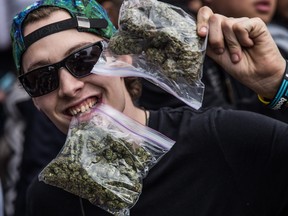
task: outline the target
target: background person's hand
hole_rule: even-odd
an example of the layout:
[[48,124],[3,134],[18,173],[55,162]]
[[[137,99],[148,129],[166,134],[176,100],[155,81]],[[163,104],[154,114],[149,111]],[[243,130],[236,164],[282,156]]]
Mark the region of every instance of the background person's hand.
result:
[[235,78],[260,95],[267,98],[273,98],[282,80],[286,64],[285,60],[281,55],[268,30],[264,22],[258,18],[248,19],[250,18],[228,18],[218,14],[214,14],[210,8],[206,7],[202,7],[199,11],[197,16],[198,34],[205,37],[208,33],[208,41],[207,54]]

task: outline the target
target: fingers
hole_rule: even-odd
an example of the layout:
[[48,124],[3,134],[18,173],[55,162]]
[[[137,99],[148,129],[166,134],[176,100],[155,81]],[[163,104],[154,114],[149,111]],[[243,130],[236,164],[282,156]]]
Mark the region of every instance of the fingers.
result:
[[218,14],[214,14],[212,10],[208,7],[204,6],[205,7],[200,8],[197,15],[197,31],[199,36],[202,37],[209,35],[208,40],[207,54],[213,54],[213,56],[217,55],[221,55],[225,54],[225,57],[230,57],[231,62],[235,64],[241,60],[243,52],[243,48],[245,49],[251,47],[255,44],[255,38],[259,37],[259,32],[263,31],[263,25],[265,26],[264,22],[258,23],[262,20],[255,18],[251,19],[247,18],[228,18],[224,16]]
[[215,15],[210,16],[209,23],[209,33],[208,44],[210,49],[216,54],[223,54],[223,53],[225,50],[225,44],[224,35],[222,30],[221,23],[222,23],[224,18],[223,16],[218,14],[213,14]]
[[241,18],[237,19],[230,18],[223,20],[223,22],[221,24],[222,31],[224,36],[225,44],[229,52],[230,58],[232,63],[237,63],[241,60],[242,56],[242,49],[243,43],[239,39],[240,36],[246,42],[245,37],[250,36],[246,34],[243,37],[242,32],[243,31],[235,31],[235,26],[239,23],[249,20],[248,18]]
[[208,7],[204,6],[199,9],[197,15],[197,32],[200,37],[206,37],[208,33],[209,25],[209,18],[214,14],[212,10]]
[[[252,25],[251,19],[247,18],[245,18],[240,21],[234,24],[233,29],[233,31],[238,40],[241,45],[241,46],[248,47],[252,47],[254,44],[253,37],[250,36],[250,33],[253,28],[253,23]],[[263,24],[265,25],[264,22]]]
[[250,32],[253,28],[253,26],[250,19],[245,17],[243,18],[228,18],[218,14],[210,15],[209,22],[209,40],[208,44],[211,53],[212,50],[214,53],[219,55],[224,53],[226,50],[229,54],[229,56],[232,63],[238,63],[242,58],[243,48],[251,47],[254,43],[250,36]]
[[219,15],[214,15],[213,11],[208,7],[204,6],[199,9],[197,15],[197,32],[200,37],[205,37],[209,34],[209,44],[211,48],[216,52],[214,53],[222,54],[224,50],[225,46],[224,45],[224,38],[222,33],[221,24],[223,16]]

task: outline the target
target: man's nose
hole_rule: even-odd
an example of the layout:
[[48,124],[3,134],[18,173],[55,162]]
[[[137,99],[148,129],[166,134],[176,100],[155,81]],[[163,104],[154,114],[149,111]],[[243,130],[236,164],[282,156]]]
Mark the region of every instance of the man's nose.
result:
[[79,91],[83,88],[84,84],[84,82],[79,79],[81,78],[77,78],[72,75],[65,67],[61,67],[58,72],[59,76],[59,95],[62,96],[67,96],[72,97],[76,95],[78,91]]

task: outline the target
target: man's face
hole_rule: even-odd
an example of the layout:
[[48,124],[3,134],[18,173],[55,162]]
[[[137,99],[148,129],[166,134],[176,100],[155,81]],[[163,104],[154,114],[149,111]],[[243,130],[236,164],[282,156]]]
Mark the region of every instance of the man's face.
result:
[[[67,133],[72,116],[80,112],[84,112],[99,102],[105,103],[123,112],[125,109],[128,93],[125,87],[123,78],[104,76],[100,76],[92,74],[82,78],[76,78],[72,75],[64,68],[60,68],[58,72],[59,80],[59,87],[55,90],[43,96],[33,98],[33,100],[38,109],[44,112],[63,133]],[[101,40],[102,39],[90,33],[80,32],[74,29],[72,29],[52,34],[37,41],[31,45],[23,55],[22,64],[25,73],[43,66],[59,62],[67,56],[80,48]],[[50,17],[37,22],[28,24],[24,30],[24,36],[43,26],[52,23],[69,18],[71,18],[69,14],[63,11],[58,11],[53,13]]]
[[209,7],[216,13],[222,14],[222,15],[230,17],[247,17],[251,18],[255,17],[259,17],[266,23],[270,22],[275,11],[277,0],[204,0],[202,1],[206,2]]

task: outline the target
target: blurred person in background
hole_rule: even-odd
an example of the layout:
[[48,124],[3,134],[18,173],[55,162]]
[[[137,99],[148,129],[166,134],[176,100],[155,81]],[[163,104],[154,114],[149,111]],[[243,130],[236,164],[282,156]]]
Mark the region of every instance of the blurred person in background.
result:
[[218,13],[225,16],[230,17],[238,18],[241,17],[246,17],[250,18],[257,17],[261,18],[266,24],[270,22],[271,21],[276,9],[276,6],[277,0],[241,0],[243,1],[235,0],[202,0],[203,5],[210,7],[212,9],[214,13]]
[[1,28],[0,35],[0,120],[0,177],[2,185],[3,197],[3,207],[0,203],[0,216],[2,210],[6,216],[23,216],[25,211],[26,195],[26,190],[31,180],[58,152],[62,146],[65,140],[65,136],[40,112],[35,107],[31,99],[19,84],[15,74],[15,68],[11,46],[10,33],[10,24],[16,12],[24,8],[34,0],[25,0],[21,1],[15,0],[6,0],[1,2],[0,13],[0,24]]
[[268,26],[268,28],[272,36],[279,48],[281,52],[286,59],[288,59],[288,0],[278,0],[276,12],[272,20],[272,21]]
[[[1,121],[0,128],[0,138],[3,137],[4,132],[5,124],[7,117],[6,109],[5,105],[6,99],[8,95],[12,88],[14,82],[16,78],[15,74],[6,71],[4,72],[0,70],[0,123]],[[3,178],[4,170],[5,165],[9,154],[7,148],[0,141],[0,176],[1,180]]]
[[23,150],[24,135],[26,124],[25,118],[21,113],[17,106],[19,104],[30,99],[28,96],[23,90],[19,88],[19,84],[17,82],[16,77],[14,73],[1,70],[2,79],[1,80],[5,87],[0,90],[4,96],[1,103],[2,109],[2,116],[6,117],[1,119],[2,128],[2,132],[0,136],[0,145],[1,151],[0,155],[1,167],[1,179],[3,187],[4,205],[5,215],[13,215],[9,213],[11,213],[14,211],[12,206],[14,201],[17,196],[17,192],[16,185],[20,178],[19,167],[21,163],[22,156]]
[[118,21],[120,8],[122,4],[123,0],[98,0],[98,4],[99,2],[107,12],[109,17],[113,24],[117,29],[118,26]]
[[4,177],[4,170],[6,166],[8,157],[9,157],[9,153],[10,153],[6,146],[1,142],[1,138],[3,135],[4,131],[4,127],[6,119],[6,114],[4,110],[4,102],[9,91],[10,91],[12,82],[16,79],[14,74],[12,74],[8,72],[4,73],[5,72],[0,72],[0,123],[1,121],[0,128],[0,216],[4,216],[4,201],[2,185],[2,180]]
[[[16,186],[16,182],[19,176],[18,167],[19,165],[18,160],[20,157],[22,151],[20,134],[22,134],[23,124],[13,125],[11,128],[6,125],[17,120],[17,123],[22,122],[21,118],[17,119],[19,116],[14,111],[14,106],[10,106],[12,101],[17,101],[21,98],[24,100],[29,100],[26,93],[22,91],[20,94],[12,94],[14,90],[18,91],[19,86],[15,84],[16,77],[14,73],[15,68],[12,56],[11,42],[9,33],[11,20],[13,18],[13,14],[24,6],[25,1],[9,1],[1,1],[0,14],[0,25],[1,27],[0,36],[0,101],[1,131],[0,138],[0,161],[1,165],[0,169],[1,180],[3,188],[3,212],[5,208],[5,215],[9,215],[6,210],[10,208],[15,197]],[[13,156],[16,160],[12,160]],[[26,1],[27,5],[30,2]]]

